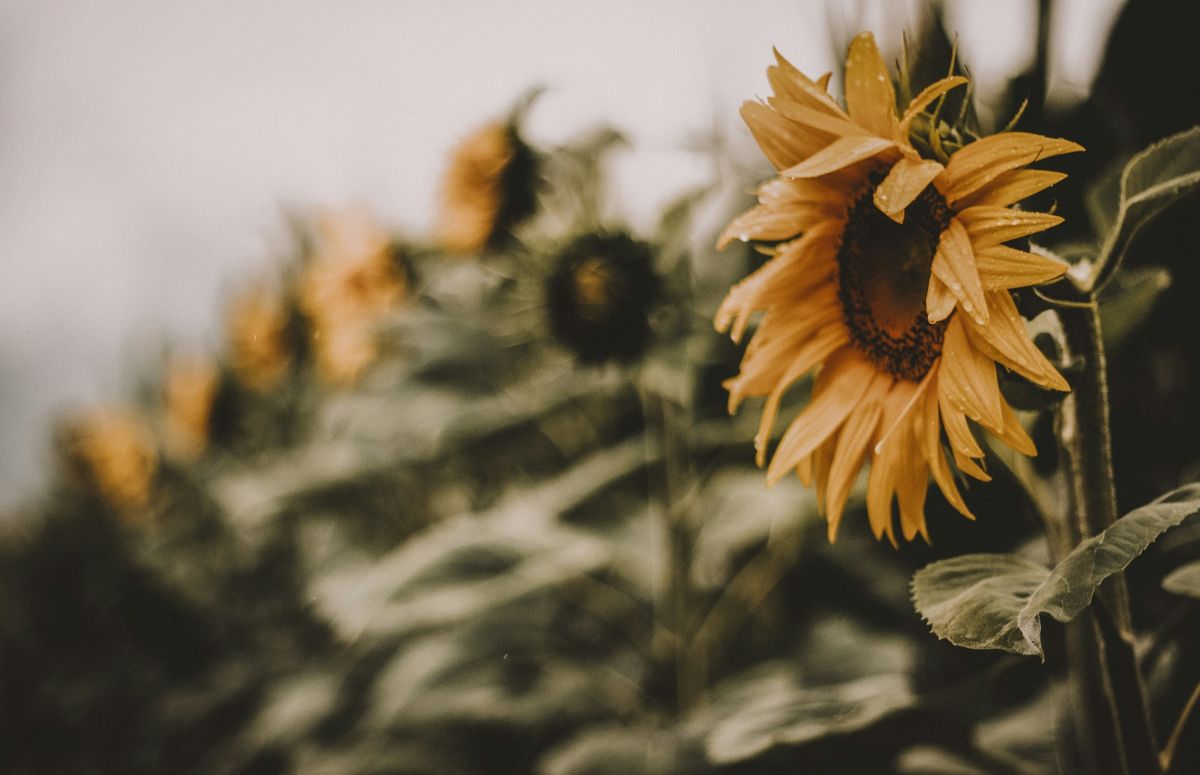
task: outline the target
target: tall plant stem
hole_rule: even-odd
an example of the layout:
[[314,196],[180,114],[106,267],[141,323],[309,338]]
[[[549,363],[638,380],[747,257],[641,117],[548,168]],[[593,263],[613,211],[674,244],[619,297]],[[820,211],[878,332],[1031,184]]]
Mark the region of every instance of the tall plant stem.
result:
[[655,604],[656,636],[652,649],[658,658],[672,669],[677,709],[688,708],[702,690],[704,679],[694,671],[688,657],[688,649],[692,628],[692,604],[689,574],[693,532],[684,494],[688,477],[686,444],[679,407],[669,398],[654,390],[643,386],[640,391],[648,431],[656,429],[661,433],[662,471],[656,478],[659,491],[660,534],[664,542]]
[[[1161,774],[1145,692],[1134,653],[1128,589],[1124,577],[1118,574],[1103,584],[1097,595],[1098,602],[1066,626],[1070,679],[1082,771],[1116,775]],[[1099,312],[1094,298],[1085,297],[1082,304],[1059,310],[1069,357],[1081,361],[1085,369],[1062,406],[1058,421],[1058,436],[1069,487],[1066,515],[1060,522],[1048,526],[1056,559],[1061,560],[1081,541],[1112,525],[1118,518],[1113,473],[1106,366]]]

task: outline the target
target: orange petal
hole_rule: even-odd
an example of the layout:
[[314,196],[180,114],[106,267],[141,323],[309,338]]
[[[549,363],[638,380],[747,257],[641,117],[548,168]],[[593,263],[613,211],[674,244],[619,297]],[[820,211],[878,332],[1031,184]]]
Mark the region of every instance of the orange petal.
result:
[[956,467],[963,473],[969,475],[978,480],[986,482],[991,480],[991,476],[973,459],[961,453],[957,449],[952,449],[952,452]]
[[987,291],[988,302],[993,312],[992,318],[988,325],[978,325],[968,319],[967,324],[972,341],[977,349],[985,351],[988,357],[999,362],[1037,384],[1047,388],[1066,392],[1070,390],[1069,385],[1030,339],[1012,297],[1007,291]]
[[811,403],[791,424],[783,435],[767,470],[767,483],[772,484],[777,482],[837,430],[876,379],[889,379],[852,348],[843,348],[829,358],[817,379]]
[[936,323],[946,318],[953,312],[957,299],[949,287],[936,276],[931,274],[927,292],[926,305],[927,319],[932,323]]
[[1021,211],[1003,207],[981,205],[964,209],[958,212],[955,217],[966,229],[975,251],[1042,231],[1061,223],[1063,219],[1059,216],[1046,213]]
[[828,136],[805,128],[784,118],[766,105],[750,101],[743,103],[740,113],[763,153],[776,169],[785,169],[793,166],[820,149],[828,142]]
[[995,430],[1002,428],[1003,417],[1001,407],[1001,400],[994,361],[974,347],[968,338],[961,316],[956,315],[950,319],[944,335],[938,389],[949,405],[990,429]]
[[[896,481],[896,499],[899,505],[901,528],[906,540],[911,541],[919,532],[928,543],[929,539],[924,516],[924,506],[927,494],[928,470],[923,458],[913,450],[909,450],[901,458],[901,464]],[[906,435],[911,439],[914,431],[910,430]]]
[[775,94],[787,97],[803,105],[819,109],[834,115],[846,116],[844,112],[826,92],[829,74],[814,82],[783,57],[778,50],[774,49],[777,65],[768,68],[768,80]]
[[937,391],[940,411],[947,437],[953,450],[972,458],[980,458],[984,457],[984,452],[971,431],[963,413],[950,405],[942,391]]
[[903,223],[904,211],[912,202],[943,170],[942,165],[936,161],[901,158],[891,169],[888,175],[876,189],[873,199],[878,209],[898,223]]
[[855,163],[872,157],[895,146],[893,141],[877,137],[859,136],[861,137],[842,137],[803,161],[782,171],[783,176],[797,178],[807,178],[818,177],[842,169]]
[[[826,497],[829,542],[836,541],[837,530],[853,483],[860,469],[883,413],[883,406],[881,402],[868,396],[852,413],[841,430],[836,450],[831,462]],[[880,381],[878,390],[882,393],[888,389],[888,383]]]
[[979,323],[987,323],[988,310],[967,230],[955,218],[942,233],[931,267],[932,274],[947,285],[958,301],[964,312]]
[[990,183],[982,187],[974,193],[962,199],[956,206],[959,210],[980,205],[989,205],[1007,207],[1060,182],[1067,177],[1065,173],[1044,170],[1016,169],[1001,174]]
[[1037,455],[1036,447],[1024,429],[1016,415],[1005,401],[1002,405],[1004,417],[1004,422],[1000,432],[994,432],[994,435],[1017,452],[1032,457]]
[[999,245],[978,250],[975,254],[976,266],[984,290],[990,290],[1018,288],[1045,283],[1061,277],[1070,266],[1066,263],[1054,258]]
[[733,220],[720,235],[717,244],[718,251],[734,240],[746,241],[753,240],[780,241],[792,238],[808,228],[814,223],[827,217],[823,211],[801,205],[777,209],[759,206],[750,209]]
[[957,151],[950,159],[947,165],[948,185],[946,195],[947,202],[952,204],[978,190],[1007,171],[1025,166],[1041,159],[1084,150],[1082,146],[1062,138],[1051,138],[1024,132],[1005,132],[977,140]]
[[826,111],[806,106],[784,97],[772,97],[767,101],[780,115],[803,126],[835,136],[869,136],[869,132],[845,116],[832,115]]
[[914,419],[916,434],[921,448],[921,452],[937,485],[949,503],[962,514],[971,520],[975,518],[965,503],[954,482],[953,475],[946,460],[941,443],[941,432],[942,426],[939,420],[939,401],[936,389],[926,389],[920,412]]
[[892,505],[896,479],[899,473],[901,448],[899,444],[887,444],[882,450],[875,453],[868,478],[867,499],[868,518],[873,533],[878,540],[886,533],[893,546],[898,546],[893,531]]
[[828,359],[840,349],[850,344],[848,335],[844,326],[838,325],[827,325],[792,354],[792,360],[788,369],[778,381],[765,402],[759,428],[754,441],[756,453],[756,464],[761,467],[765,462],[766,452],[782,398],[788,387],[818,364]]
[[962,76],[951,76],[940,80],[931,84],[924,89],[910,102],[900,123],[899,129],[901,138],[907,138],[911,123],[926,107],[943,94],[955,87],[968,83],[968,79]]
[[847,57],[845,72],[845,92],[848,111],[854,121],[868,131],[881,138],[897,138],[897,123],[894,92],[888,71],[871,32],[861,32],[852,40]]

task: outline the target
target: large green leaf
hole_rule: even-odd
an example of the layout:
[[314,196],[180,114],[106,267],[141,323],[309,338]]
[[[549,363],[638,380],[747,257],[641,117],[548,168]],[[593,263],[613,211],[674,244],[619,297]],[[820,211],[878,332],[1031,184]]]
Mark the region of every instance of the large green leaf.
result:
[[1105,348],[1113,349],[1119,347],[1127,336],[1149,317],[1158,299],[1171,285],[1170,271],[1160,267],[1128,269],[1120,274],[1106,287],[1099,300]]
[[1019,654],[1042,656],[1040,615],[1046,614],[1063,623],[1072,619],[1091,603],[1097,588],[1106,579],[1123,570],[1162,533],[1200,510],[1200,484],[1193,484],[1178,489],[1130,513],[1099,534],[1080,543],[1053,571],[1020,556],[999,554],[964,555],[930,564],[914,575],[912,589],[915,606],[938,636],[966,648],[1004,650]]
[[912,586],[913,598],[916,608],[938,636],[960,646],[976,649],[997,649],[1029,655],[1039,652],[1018,629],[1018,617],[1030,597],[1050,576],[1050,570],[1035,562],[1010,554],[969,554],[932,563],[914,574]]
[[1170,592],[1197,598],[1200,598],[1200,561],[1194,561],[1178,568],[1166,577],[1163,582],[1163,588]]
[[1141,228],[1171,203],[1200,186],[1200,127],[1194,127],[1148,147],[1133,157],[1126,166],[1122,175],[1116,218],[1104,241],[1097,259],[1091,287],[1098,290],[1109,281],[1119,266],[1127,250]]
[[743,676],[732,679],[725,691],[718,691],[711,710],[691,720],[695,728],[704,729],[704,747],[710,761],[721,766],[749,760],[779,745],[794,748],[833,735],[846,735],[864,731],[894,712],[911,706],[914,700],[906,676],[887,673],[870,676],[845,683],[825,686],[802,686],[788,666],[776,664],[762,668],[749,677]]

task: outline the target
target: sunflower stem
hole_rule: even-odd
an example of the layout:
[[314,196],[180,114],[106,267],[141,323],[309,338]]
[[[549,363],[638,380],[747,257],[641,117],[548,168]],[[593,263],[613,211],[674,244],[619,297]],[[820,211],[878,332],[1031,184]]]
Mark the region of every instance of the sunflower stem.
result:
[[[1124,576],[1118,574],[1102,585],[1097,596],[1098,602],[1066,626],[1066,643],[1080,762],[1083,771],[1105,774],[1135,775],[1161,773],[1145,692],[1134,651],[1129,596]],[[1095,300],[1088,295],[1081,306],[1059,309],[1068,357],[1080,359],[1085,369],[1063,404],[1058,420],[1058,436],[1069,486],[1066,518],[1047,527],[1055,557],[1060,560],[1082,541],[1116,522],[1117,512],[1113,472],[1106,367],[1099,313]]]

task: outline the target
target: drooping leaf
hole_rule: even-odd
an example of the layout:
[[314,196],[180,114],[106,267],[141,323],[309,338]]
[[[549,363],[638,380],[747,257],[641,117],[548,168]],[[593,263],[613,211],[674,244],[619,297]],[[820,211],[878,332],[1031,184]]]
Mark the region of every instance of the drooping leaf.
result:
[[1105,289],[1099,301],[1105,347],[1112,349],[1119,346],[1126,336],[1148,317],[1162,293],[1170,287],[1171,277],[1169,270],[1159,267],[1127,270],[1118,275]]
[[1134,156],[1126,166],[1121,178],[1119,203],[1115,220],[1105,239],[1096,263],[1091,287],[1098,290],[1110,280],[1139,230],[1168,205],[1200,186],[1200,127],[1195,127],[1150,146]]
[[1170,592],[1197,598],[1200,598],[1200,561],[1194,561],[1178,568],[1167,576],[1163,582],[1163,588]]
[[1149,504],[1130,512],[1104,531],[1082,542],[1051,571],[1015,555],[982,554],[965,555],[930,564],[915,574],[912,587],[915,606],[939,636],[966,648],[1007,650],[1018,654],[1042,656],[1040,615],[1046,614],[1063,623],[1071,620],[1089,605],[1102,581],[1122,571],[1162,533],[1200,511],[1200,483],[1176,489]]
[[696,718],[697,725],[711,723],[704,740],[705,749],[710,761],[722,766],[745,761],[778,746],[796,747],[833,735],[843,735],[865,730],[893,712],[910,706],[914,699],[906,676],[886,673],[828,686],[801,686],[789,668],[776,665],[758,672],[749,680],[738,678],[724,696],[718,695],[711,712],[716,719]]
[[914,574],[912,586],[913,599],[917,610],[938,636],[960,646],[976,649],[997,649],[1028,655],[1039,653],[1018,629],[1018,616],[1031,595],[1050,576],[1050,570],[1039,564],[1012,554],[970,554],[932,563]]
[[1059,621],[1066,622],[1078,615],[1091,601],[1101,582],[1124,569],[1166,530],[1177,525],[1189,516],[1200,512],[1200,485],[1192,484],[1177,489],[1127,514],[1101,533],[1080,543],[1054,570],[1048,579],[1035,591],[1019,616],[1020,629],[1041,655],[1039,614],[1047,613]]

